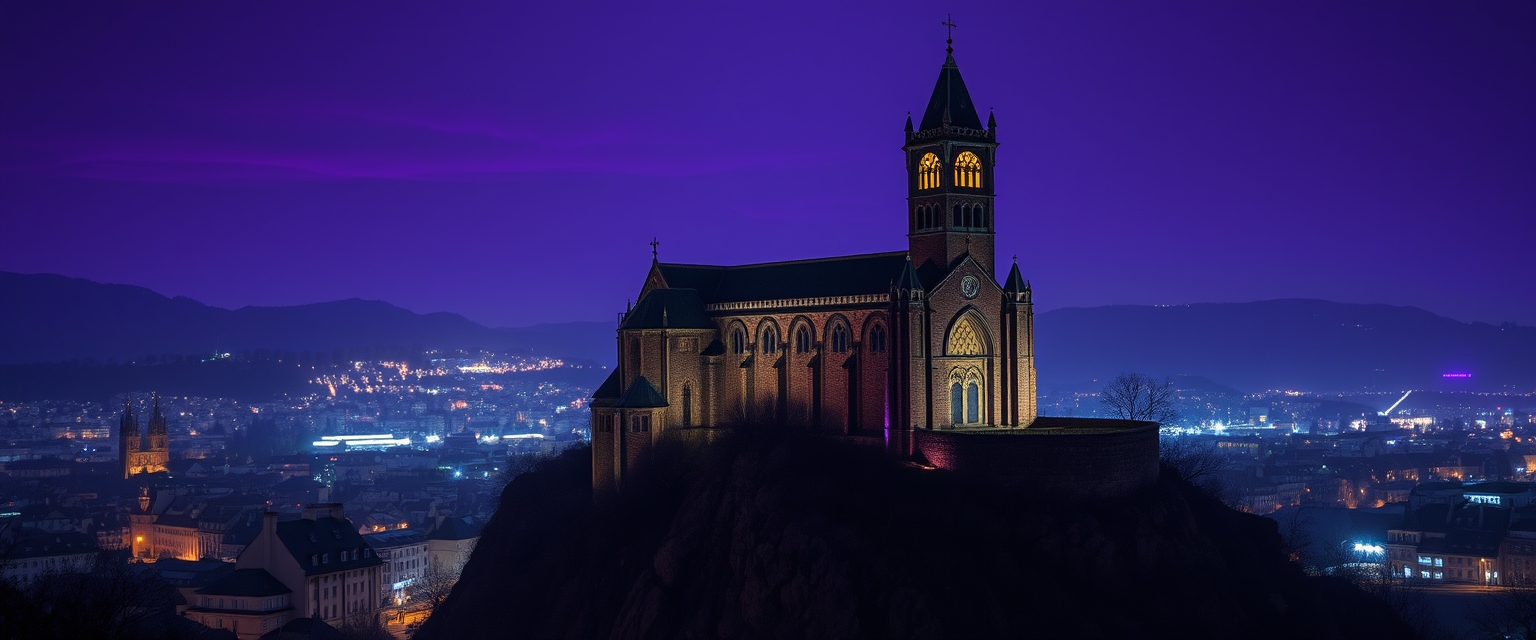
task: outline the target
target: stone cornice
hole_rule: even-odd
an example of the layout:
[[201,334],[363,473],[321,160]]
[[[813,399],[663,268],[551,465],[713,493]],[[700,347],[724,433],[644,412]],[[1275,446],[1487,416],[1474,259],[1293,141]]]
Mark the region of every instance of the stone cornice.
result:
[[890,302],[890,293],[872,294],[766,300],[718,303],[705,305],[706,311],[711,313],[796,308],[833,307],[849,305],[876,304],[884,304]]

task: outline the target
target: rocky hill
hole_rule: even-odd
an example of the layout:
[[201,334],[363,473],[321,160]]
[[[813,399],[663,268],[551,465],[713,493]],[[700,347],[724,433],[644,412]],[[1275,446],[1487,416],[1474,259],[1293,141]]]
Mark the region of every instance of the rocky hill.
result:
[[998,637],[1407,637],[1413,634],[1385,605],[1335,579],[1308,577],[1284,555],[1274,522],[1233,511],[1169,476],[1141,495],[1118,501],[1061,503],[1040,495],[1000,490],[983,481],[900,463],[880,453],[801,436],[758,433],[734,435],[710,451],[676,445],[658,449],[656,469],[639,488],[615,500],[592,503],[588,450],[574,449],[511,482],[452,596],[421,629],[418,638],[567,637],[646,638],[689,637],[879,638]]

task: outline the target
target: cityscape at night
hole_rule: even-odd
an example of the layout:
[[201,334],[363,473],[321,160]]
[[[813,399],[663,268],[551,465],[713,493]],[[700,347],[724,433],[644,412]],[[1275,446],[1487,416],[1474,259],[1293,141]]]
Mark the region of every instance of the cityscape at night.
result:
[[584,4],[16,3],[0,8],[0,637],[330,640],[562,637],[1536,638],[1536,81],[1536,6],[1526,2],[1103,2],[1074,3]]

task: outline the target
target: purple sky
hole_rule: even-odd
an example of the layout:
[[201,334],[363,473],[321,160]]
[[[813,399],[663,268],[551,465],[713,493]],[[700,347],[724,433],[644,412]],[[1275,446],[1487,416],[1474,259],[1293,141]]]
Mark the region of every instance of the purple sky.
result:
[[382,299],[419,311],[455,311],[492,326],[612,318],[641,284],[653,234],[669,262],[737,263],[904,249],[902,122],[924,107],[943,59],[943,11],[954,11],[957,59],[977,105],[995,107],[999,124],[998,255],[1017,253],[1040,307],[1235,301],[1290,297],[1416,305],[1457,319],[1536,324],[1536,2],[1286,2],[909,4],[877,3],[311,3],[5,3],[0,8],[0,270],[56,273],[141,286],[226,307],[293,304],[353,297]]

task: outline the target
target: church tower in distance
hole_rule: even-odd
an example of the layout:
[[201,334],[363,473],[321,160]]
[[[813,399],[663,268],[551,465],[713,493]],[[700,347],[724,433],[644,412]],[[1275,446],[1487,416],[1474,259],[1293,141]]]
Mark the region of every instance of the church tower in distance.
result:
[[168,451],[168,435],[167,422],[161,410],[157,395],[153,402],[152,414],[148,425],[147,436],[139,431],[139,423],[133,410],[131,397],[125,397],[124,412],[119,423],[119,452],[124,478],[143,473],[166,472],[169,458]]
[[991,114],[984,129],[956,64],[952,44],[946,50],[946,59],[918,127],[914,130],[910,113],[905,126],[905,150],[908,179],[908,234],[911,257],[916,267],[949,270],[967,253],[996,278],[993,221],[995,190],[993,182],[996,142],[995,118]]

